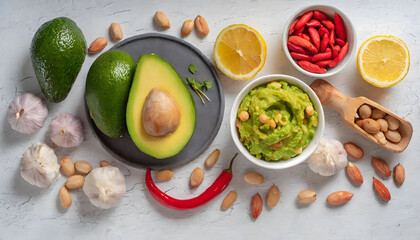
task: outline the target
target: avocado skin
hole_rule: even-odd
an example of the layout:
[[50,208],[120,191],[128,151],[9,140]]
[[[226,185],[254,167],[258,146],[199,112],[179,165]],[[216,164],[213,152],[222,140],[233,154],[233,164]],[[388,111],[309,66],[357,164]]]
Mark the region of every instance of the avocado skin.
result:
[[97,127],[106,135],[110,137],[118,137],[126,132],[126,106],[132,81],[136,66],[136,62],[129,54],[119,50],[112,50],[103,54],[97,58],[90,68],[87,76],[85,96],[90,114]]
[[59,17],[45,23],[38,29],[33,38],[30,50],[31,54],[32,65],[34,69],[36,77],[43,93],[48,101],[55,103],[63,101],[67,96],[80,70],[85,59],[86,51],[86,42],[82,32],[75,22],[68,18],[64,17]]

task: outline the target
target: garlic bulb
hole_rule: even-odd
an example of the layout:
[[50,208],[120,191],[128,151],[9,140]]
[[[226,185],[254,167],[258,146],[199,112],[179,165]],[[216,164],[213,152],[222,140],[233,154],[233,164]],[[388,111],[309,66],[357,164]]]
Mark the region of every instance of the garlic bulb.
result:
[[20,163],[20,173],[23,179],[29,183],[33,185],[37,186],[41,188],[49,185],[57,179],[60,175],[59,170],[60,166],[57,162],[57,157],[52,149],[46,145],[40,143],[36,143],[31,146],[24,154]]
[[35,132],[41,128],[44,124],[48,114],[48,111],[46,106],[42,99],[38,97],[31,93],[26,93],[22,95],[15,98],[13,102],[9,106],[7,115],[8,121],[13,129],[21,133],[27,134],[31,134]]
[[57,145],[63,147],[74,147],[80,145],[83,140],[84,140],[83,135],[83,131],[82,122],[78,118],[71,114],[67,113],[63,113],[58,116],[51,122],[49,127],[50,131],[50,137],[53,142]]
[[86,176],[83,188],[84,193],[88,196],[89,199],[92,204],[99,208],[107,209],[116,206],[121,199],[124,195],[126,191],[126,185],[125,178],[118,168],[111,166],[105,166],[107,167],[95,168]]
[[330,176],[334,175],[338,171],[344,168],[347,164],[347,154],[342,144],[338,140],[322,138],[317,148],[314,152],[310,157],[308,161],[308,164],[311,170],[323,176]]

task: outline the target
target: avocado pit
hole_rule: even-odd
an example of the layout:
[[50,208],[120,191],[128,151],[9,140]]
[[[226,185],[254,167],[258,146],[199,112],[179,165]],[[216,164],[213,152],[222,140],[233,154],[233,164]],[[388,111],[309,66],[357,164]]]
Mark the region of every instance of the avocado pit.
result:
[[166,90],[156,87],[151,90],[146,98],[143,108],[142,113],[142,121],[144,129],[150,136],[161,137],[169,135],[176,131],[180,123],[180,110],[174,99]]

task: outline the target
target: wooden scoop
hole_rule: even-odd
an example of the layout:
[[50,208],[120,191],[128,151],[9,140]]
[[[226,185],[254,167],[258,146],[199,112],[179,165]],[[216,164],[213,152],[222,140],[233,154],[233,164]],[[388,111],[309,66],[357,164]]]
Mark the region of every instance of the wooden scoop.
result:
[[[384,107],[369,99],[364,97],[350,98],[335,88],[329,83],[321,79],[316,79],[310,86],[317,95],[323,105],[331,108],[339,113],[343,119],[346,125],[364,137],[393,152],[399,153],[405,150],[411,139],[413,131],[411,123],[407,120],[393,113]],[[392,116],[400,121],[400,126],[398,130],[402,137],[400,142],[394,143],[389,141],[384,145],[379,143],[377,139],[358,126],[355,121],[359,107],[364,104],[366,104],[381,110],[387,114]]]

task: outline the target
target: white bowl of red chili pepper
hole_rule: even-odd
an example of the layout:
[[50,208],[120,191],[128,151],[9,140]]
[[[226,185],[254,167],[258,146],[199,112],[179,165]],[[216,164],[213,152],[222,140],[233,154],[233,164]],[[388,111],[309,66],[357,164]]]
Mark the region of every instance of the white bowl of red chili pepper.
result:
[[332,6],[320,5],[312,5],[299,10],[289,18],[285,25],[283,35],[283,47],[286,56],[295,68],[299,71],[307,75],[314,77],[327,77],[337,73],[343,69],[352,60],[356,47],[356,36],[354,28],[349,19],[342,11]]

